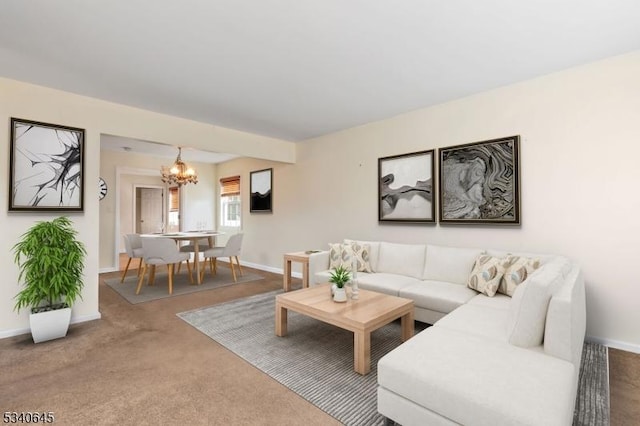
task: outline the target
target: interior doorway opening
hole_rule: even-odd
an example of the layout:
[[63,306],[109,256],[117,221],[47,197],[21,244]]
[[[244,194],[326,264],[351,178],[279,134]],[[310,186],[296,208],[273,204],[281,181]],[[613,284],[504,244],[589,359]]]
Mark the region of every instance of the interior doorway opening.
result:
[[167,223],[165,213],[165,191],[163,187],[137,186],[135,188],[134,219],[135,233],[141,234],[162,233],[166,232]]

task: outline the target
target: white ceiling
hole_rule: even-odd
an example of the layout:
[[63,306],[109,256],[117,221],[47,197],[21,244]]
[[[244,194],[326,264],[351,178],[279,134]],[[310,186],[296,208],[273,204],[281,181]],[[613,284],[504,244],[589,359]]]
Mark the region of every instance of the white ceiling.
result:
[[[173,160],[167,162],[167,165],[172,165],[178,154],[178,149],[165,144],[128,138],[117,136],[102,134],[100,144],[102,150],[106,150],[122,152],[131,152],[165,158]],[[198,150],[188,147],[183,147],[181,153],[181,159],[186,162],[218,163],[230,160],[239,157],[236,155]]]
[[386,0],[120,0],[102,1],[70,0],[1,0],[0,5],[0,75],[141,108],[292,141],[299,141],[611,56],[640,49],[640,1],[636,0]]

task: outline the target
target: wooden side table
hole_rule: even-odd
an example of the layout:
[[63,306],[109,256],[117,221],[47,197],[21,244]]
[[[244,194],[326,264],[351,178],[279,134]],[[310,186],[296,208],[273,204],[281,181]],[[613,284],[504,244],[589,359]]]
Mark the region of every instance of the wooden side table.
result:
[[290,253],[284,253],[284,260],[283,287],[285,292],[290,291],[291,289],[291,262],[298,262],[302,264],[302,284],[303,288],[309,287],[309,260],[310,254],[303,252],[294,252]]

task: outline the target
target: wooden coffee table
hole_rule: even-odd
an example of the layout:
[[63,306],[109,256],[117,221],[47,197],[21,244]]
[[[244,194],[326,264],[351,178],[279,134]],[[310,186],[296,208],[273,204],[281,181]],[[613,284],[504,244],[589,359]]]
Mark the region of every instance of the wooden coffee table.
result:
[[276,295],[275,330],[276,336],[287,336],[287,311],[291,310],[350,331],[354,332],[354,370],[360,374],[364,375],[369,373],[371,368],[371,332],[401,317],[402,340],[406,341],[414,335],[414,304],[412,300],[364,290],[359,290],[359,300],[349,300],[343,303],[334,302],[331,297],[329,283]]

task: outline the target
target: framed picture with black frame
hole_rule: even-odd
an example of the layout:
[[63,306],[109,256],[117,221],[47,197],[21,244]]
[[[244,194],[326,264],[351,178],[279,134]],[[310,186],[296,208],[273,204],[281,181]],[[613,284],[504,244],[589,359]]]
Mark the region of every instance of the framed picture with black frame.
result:
[[434,183],[434,150],[416,152],[380,158],[378,160],[378,221],[383,222],[402,222],[435,223],[435,205],[433,197]]
[[273,211],[272,207],[273,185],[273,168],[250,172],[250,212],[254,213],[269,213]]
[[444,148],[439,148],[439,221],[444,224],[520,224],[520,197],[519,156],[520,136],[506,137]]
[[84,189],[84,150],[85,130],[72,127],[15,118],[11,118],[10,141],[9,211],[83,211]]

